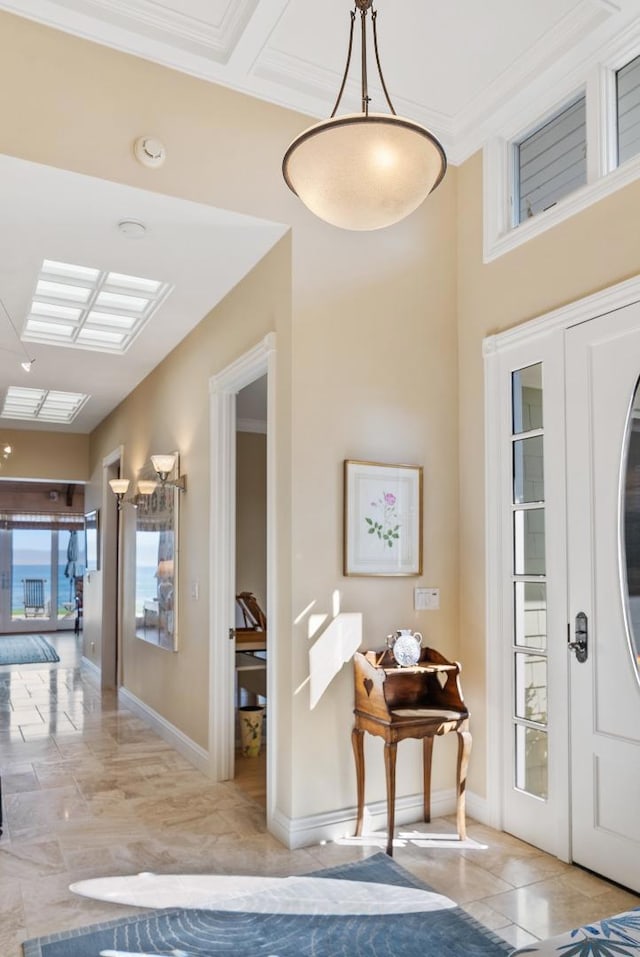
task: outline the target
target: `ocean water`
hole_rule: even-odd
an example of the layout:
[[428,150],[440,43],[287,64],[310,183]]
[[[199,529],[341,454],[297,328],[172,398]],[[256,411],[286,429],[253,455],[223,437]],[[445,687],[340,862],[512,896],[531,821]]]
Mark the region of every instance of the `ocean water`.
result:
[[[23,579],[27,578],[44,579],[45,602],[51,598],[51,570],[48,564],[18,564],[13,566],[11,595],[12,599],[12,614],[24,615],[24,600]],[[62,612],[65,603],[74,602],[74,593],[73,581],[65,577],[64,572],[66,565],[66,561],[58,566],[58,609]]]
[[[13,566],[12,587],[11,591],[12,613],[18,616],[24,616],[24,598],[23,579],[27,578],[44,579],[45,603],[51,598],[51,570],[48,564],[18,564]],[[138,567],[137,576],[136,598],[141,608],[144,601],[157,595],[156,565]],[[66,560],[58,566],[58,610],[59,614],[66,612],[65,604],[73,603],[75,594],[73,581],[65,577],[64,573],[66,565]]]

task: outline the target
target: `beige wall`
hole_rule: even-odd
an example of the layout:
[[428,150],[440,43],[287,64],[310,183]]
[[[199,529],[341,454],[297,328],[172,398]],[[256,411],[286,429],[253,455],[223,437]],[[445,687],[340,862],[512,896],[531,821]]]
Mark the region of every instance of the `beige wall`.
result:
[[[179,449],[181,471],[188,477],[188,490],[180,499],[178,654],[170,653],[135,638],[134,590],[133,585],[135,561],[132,549],[135,521],[133,508],[122,510],[124,539],[123,648],[123,682],[125,687],[204,748],[208,744],[209,518],[209,378],[273,330],[284,342],[290,335],[290,243],[286,237],[225,300],[221,303],[92,435],[92,459],[100,468],[103,455],[120,444],[124,447],[123,476],[131,479],[133,489],[137,475],[154,452]],[[192,583],[199,582],[199,599],[192,599]]]
[[458,265],[460,500],[460,653],[464,666],[464,689],[473,713],[474,753],[471,764],[470,789],[483,795],[486,787],[484,757],[486,745],[485,704],[494,698],[494,689],[485,689],[485,661],[484,448],[482,339],[486,336],[513,326],[640,273],[640,246],[638,228],[640,217],[640,182],[634,183],[488,265],[482,263],[482,156],[478,153],[458,170]]
[[[278,808],[287,816],[302,816],[353,807],[356,796],[350,741],[353,699],[351,667],[343,668],[314,712],[310,712],[307,689],[309,640],[307,619],[292,623],[312,601],[316,612],[331,613],[333,592],[339,591],[342,610],[364,612],[364,647],[379,647],[391,628],[420,627],[427,642],[450,656],[458,656],[458,487],[456,313],[456,170],[451,170],[442,186],[417,214],[390,230],[363,235],[338,231],[314,219],[287,189],[280,174],[281,156],[292,137],[309,123],[297,114],[6,15],[0,15],[0,83],[21,93],[7,104],[0,130],[1,152],[288,223],[292,226],[291,245],[284,241],[128,399],[91,438],[91,469],[94,477],[104,454],[123,443],[126,474],[131,477],[152,450],[180,447],[190,486],[183,502],[180,585],[182,597],[181,651],[173,656],[125,637],[124,678],[127,687],[198,743],[206,745],[207,676],[208,468],[207,378],[275,327],[278,335],[277,409],[279,621],[275,623],[279,652]],[[344,579],[341,573],[342,523],[342,462],[345,457],[422,464],[425,468],[425,571],[422,579]],[[165,142],[169,159],[161,170],[150,171],[135,163],[130,146],[138,134],[151,132]],[[398,794],[420,791],[418,751],[408,742],[399,759]],[[435,750],[434,789],[452,787],[454,759],[452,744],[444,739]],[[421,583],[441,587],[441,611],[416,614],[412,609],[413,587]],[[385,793],[381,747],[371,741],[367,800],[381,799]],[[190,603],[188,585],[196,577],[201,583],[200,603]]]
[[236,448],[236,591],[250,591],[255,595],[262,609],[267,613],[266,590],[266,544],[267,525],[266,502],[266,434],[238,432]]
[[37,479],[54,482],[58,481],[74,483],[87,481],[89,476],[89,437],[84,435],[46,431],[25,430],[23,431],[0,428],[0,438],[3,444],[10,444],[13,450],[10,458],[1,461],[0,478]]

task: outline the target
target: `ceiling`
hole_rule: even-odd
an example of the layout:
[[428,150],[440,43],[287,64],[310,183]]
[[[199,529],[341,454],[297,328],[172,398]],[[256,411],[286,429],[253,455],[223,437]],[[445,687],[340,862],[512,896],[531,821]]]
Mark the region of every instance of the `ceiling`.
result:
[[[21,330],[30,305],[40,268],[44,259],[95,267],[161,281],[174,287],[161,307],[133,341],[124,356],[74,347],[27,342],[23,349],[36,360],[29,375],[20,366],[25,353],[8,323],[0,317],[0,410],[7,386],[74,391],[91,396],[70,426],[0,418],[0,427],[51,429],[85,433],[91,431],[136,386],[253,267],[284,233],[284,226],[214,208],[0,155],[0,296],[17,327]],[[130,238],[117,227],[123,219],[143,223],[147,229],[142,238]]]
[[[20,369],[22,347],[0,316],[0,409],[3,389],[10,385],[84,392],[91,395],[70,426],[0,419],[7,428],[46,428],[89,433],[267,252],[284,232],[283,226],[172,198],[0,156],[0,297],[21,329],[44,258],[87,265],[171,283],[173,291],[123,356],[30,342],[25,348],[37,360],[29,376]],[[585,76],[589,66],[610,53],[618,39],[640,28],[640,0],[459,0],[450,4],[428,0],[377,0],[380,53],[386,81],[397,111],[427,125],[442,140],[451,162],[462,162],[512,116],[532,115],[533,102],[547,110]],[[341,80],[348,39],[350,0],[163,0],[0,0],[1,9],[321,118],[329,115]],[[343,108],[359,109],[358,64],[353,63]],[[143,239],[128,238],[117,227],[122,219],[138,220],[147,226]],[[371,76],[372,109],[386,109]]]
[[[640,0],[458,0],[447,4],[433,0],[376,0],[381,59],[385,78],[397,111],[425,124],[441,138],[452,162],[460,162],[478,148],[504,107],[543,90],[557,90],[579,64],[582,69],[598,56],[613,37],[625,35],[640,13]],[[197,0],[0,0],[0,8],[306,113],[323,118],[331,112],[345,64],[351,0]],[[344,104],[359,110],[358,64],[354,62]],[[385,109],[372,78],[373,108]]]

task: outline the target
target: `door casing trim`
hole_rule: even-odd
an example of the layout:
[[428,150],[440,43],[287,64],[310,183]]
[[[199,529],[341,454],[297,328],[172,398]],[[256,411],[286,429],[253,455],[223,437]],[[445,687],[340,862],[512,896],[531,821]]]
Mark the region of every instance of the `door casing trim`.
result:
[[[234,645],[228,638],[228,631],[235,621],[235,553],[236,395],[243,388],[262,376],[267,374],[267,546],[266,550],[268,633],[267,699],[269,703],[269,734],[273,741],[277,740],[278,722],[277,693],[277,619],[276,454],[276,333],[269,333],[253,348],[209,379],[210,405],[210,568],[209,669],[209,741],[210,773],[216,781],[228,780],[233,774],[234,742]],[[267,826],[272,821],[275,807],[276,763],[276,748],[267,748]]]

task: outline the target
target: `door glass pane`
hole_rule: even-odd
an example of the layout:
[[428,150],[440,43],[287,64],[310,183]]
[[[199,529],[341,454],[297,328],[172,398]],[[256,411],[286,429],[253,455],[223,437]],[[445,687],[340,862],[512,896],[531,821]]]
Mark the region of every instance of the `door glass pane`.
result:
[[542,364],[538,363],[512,373],[513,433],[518,434],[543,428],[542,381]]
[[513,450],[514,504],[537,502],[542,502],[544,498],[543,453],[543,436],[533,437],[514,441]]
[[547,644],[546,623],[546,584],[534,582],[516,582],[514,586],[514,621],[515,645],[544,650]]
[[516,653],[515,658],[515,684],[516,716],[528,720],[543,724],[547,722],[547,665],[546,658],[542,656],[523,653]]
[[519,725],[515,727],[516,737],[516,766],[515,783],[516,787],[533,795],[543,798],[547,798],[547,762],[548,752],[546,732]]
[[625,607],[632,657],[636,669],[640,672],[640,382],[636,387],[626,436],[626,465],[622,507],[623,511],[623,537],[624,543],[623,578],[626,582],[628,600]]
[[12,620],[23,620],[33,618],[49,618],[51,610],[51,531],[38,529],[13,529],[12,534]]
[[514,574],[519,575],[545,575],[545,535],[544,508],[535,509],[519,510],[514,511]]
[[75,625],[77,580],[82,579],[84,568],[84,534],[78,531],[61,530],[57,533],[58,539],[58,595],[57,614],[59,620],[69,621],[69,627]]

